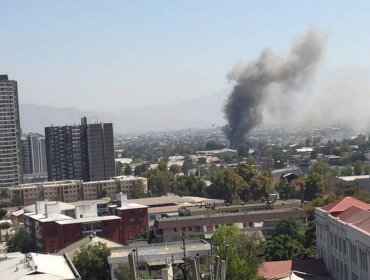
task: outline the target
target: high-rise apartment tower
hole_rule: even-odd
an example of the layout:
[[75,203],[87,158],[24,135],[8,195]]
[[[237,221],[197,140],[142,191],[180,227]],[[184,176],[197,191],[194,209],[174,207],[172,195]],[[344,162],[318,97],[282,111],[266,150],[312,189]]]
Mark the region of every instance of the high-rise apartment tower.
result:
[[47,172],[46,152],[45,141],[45,137],[41,135],[32,133],[22,138],[22,154],[23,170],[23,174],[46,174]]
[[18,97],[17,82],[15,81],[9,80],[7,75],[0,75],[0,188],[7,188],[17,186],[22,180],[21,146],[21,138]]
[[88,124],[86,118],[82,118],[81,125],[54,127],[45,127],[45,133],[47,162],[48,180],[69,180],[73,179],[87,181],[105,180],[115,176],[114,148],[113,135],[113,127],[111,123],[96,123]]

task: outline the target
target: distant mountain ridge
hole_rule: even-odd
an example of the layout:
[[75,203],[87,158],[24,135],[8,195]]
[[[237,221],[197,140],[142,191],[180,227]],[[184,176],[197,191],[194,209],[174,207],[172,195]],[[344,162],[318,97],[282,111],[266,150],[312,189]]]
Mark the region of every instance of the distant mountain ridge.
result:
[[56,126],[65,125],[79,124],[82,116],[92,117],[102,122],[114,122],[114,130],[116,134],[122,134],[126,133],[181,129],[194,128],[206,128],[215,125],[222,125],[224,122],[222,109],[227,96],[226,92],[221,92],[200,97],[195,99],[177,103],[173,105],[159,105],[144,107],[128,108],[117,111],[105,112],[89,111],[85,111],[72,107],[62,108],[42,105],[30,104],[20,104],[20,114],[22,133],[33,132],[44,133],[44,127],[52,125]]

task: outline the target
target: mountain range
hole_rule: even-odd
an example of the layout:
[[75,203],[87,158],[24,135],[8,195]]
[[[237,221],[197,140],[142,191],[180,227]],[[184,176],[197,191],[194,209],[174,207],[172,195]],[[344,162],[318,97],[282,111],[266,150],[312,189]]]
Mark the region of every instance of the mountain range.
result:
[[54,126],[79,124],[81,117],[85,116],[93,120],[101,122],[113,122],[115,134],[138,133],[165,130],[173,130],[193,128],[204,128],[221,125],[225,123],[222,110],[228,93],[223,92],[211,94],[194,99],[170,105],[156,105],[145,107],[125,108],[118,111],[85,111],[72,107],[63,108],[33,104],[20,104],[20,115],[22,132],[25,133],[31,132],[44,133],[44,127],[54,125]]

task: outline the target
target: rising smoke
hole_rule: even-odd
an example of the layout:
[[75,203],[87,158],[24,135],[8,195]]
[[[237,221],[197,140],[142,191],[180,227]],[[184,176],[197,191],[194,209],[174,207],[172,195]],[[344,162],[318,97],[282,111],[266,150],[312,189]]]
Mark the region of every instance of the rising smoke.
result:
[[238,65],[228,74],[227,78],[236,83],[226,103],[224,110],[228,124],[224,127],[224,131],[230,142],[230,147],[235,147],[244,141],[248,132],[262,122],[264,110],[269,109],[270,113],[277,115],[283,115],[287,102],[281,102],[282,99],[286,100],[287,96],[305,86],[314,72],[318,63],[322,58],[324,43],[324,37],[317,29],[309,29],[304,36],[295,42],[292,47],[290,53],[287,57],[280,57],[273,53],[270,49],[266,49],[262,52],[257,60],[244,65]]

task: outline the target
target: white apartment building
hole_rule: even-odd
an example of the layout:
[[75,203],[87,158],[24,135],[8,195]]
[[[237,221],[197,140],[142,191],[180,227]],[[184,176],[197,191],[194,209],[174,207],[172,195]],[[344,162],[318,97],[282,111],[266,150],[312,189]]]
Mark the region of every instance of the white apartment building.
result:
[[318,257],[322,258],[328,270],[334,279],[339,280],[370,280],[370,204],[367,204],[351,197],[346,197],[341,200],[315,209],[316,228],[317,240],[317,249]]

